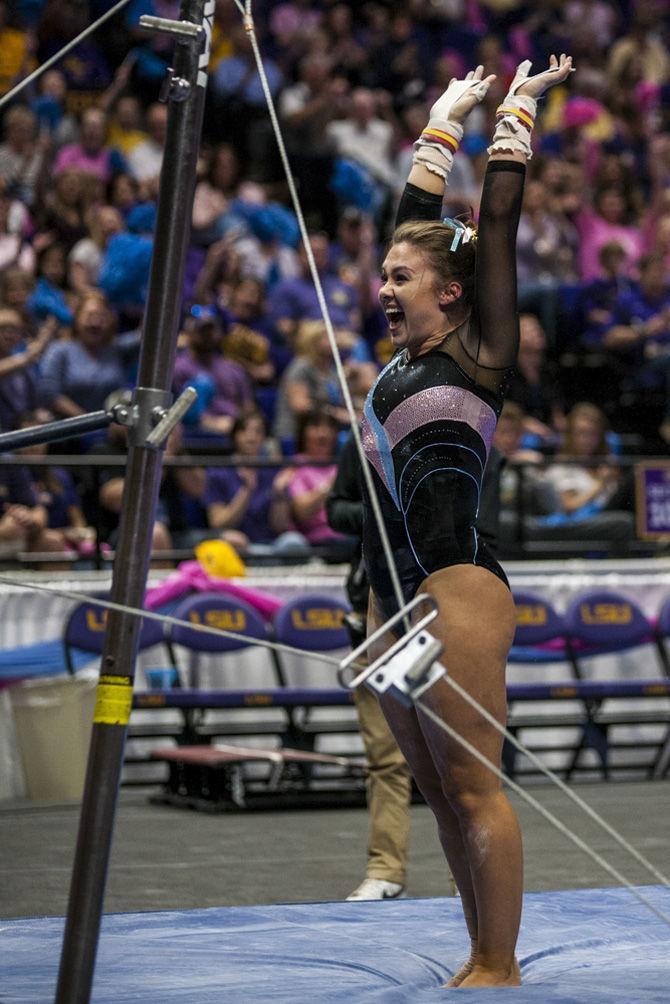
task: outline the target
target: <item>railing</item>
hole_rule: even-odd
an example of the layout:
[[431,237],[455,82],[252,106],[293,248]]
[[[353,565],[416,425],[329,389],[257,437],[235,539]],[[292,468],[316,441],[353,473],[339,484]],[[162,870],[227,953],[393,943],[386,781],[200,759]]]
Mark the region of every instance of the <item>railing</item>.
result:
[[[536,529],[529,535],[527,517],[536,515],[527,511],[525,505],[526,485],[529,472],[536,472],[550,465],[554,459],[548,457],[544,465],[507,463],[506,471],[513,470],[518,479],[513,510],[502,510],[502,530],[499,542],[500,557],[504,560],[558,557],[568,554],[628,557],[652,556],[659,553],[659,545],[655,540],[641,539],[634,534],[628,539],[596,539],[589,527],[588,522],[584,524],[584,536],[580,537],[576,524],[571,524],[570,534],[562,534],[559,527],[544,535]],[[250,458],[228,454],[189,454],[164,459],[164,469],[207,467],[235,467],[278,468],[308,466],[329,466],[334,460],[315,461],[298,457],[270,457]],[[115,455],[52,455],[40,457],[7,454],[0,456],[0,463],[8,466],[86,468],[92,471],[91,496],[96,500],[101,486],[100,469],[116,467],[121,471],[126,467],[126,458]],[[611,457],[594,458],[589,465],[595,468],[603,464],[613,464],[630,477],[639,462],[664,464],[668,458],[647,456],[617,456],[613,461]],[[16,558],[20,563],[37,562],[46,564],[64,561],[62,554],[22,552]],[[192,556],[191,549],[175,549],[168,551],[153,552],[153,560],[174,561],[184,560]],[[91,559],[96,569],[108,568],[113,559],[113,552],[103,553],[98,540]],[[636,513],[628,508],[632,518]],[[578,466],[587,466],[582,460]],[[318,548],[313,552],[318,556]]]

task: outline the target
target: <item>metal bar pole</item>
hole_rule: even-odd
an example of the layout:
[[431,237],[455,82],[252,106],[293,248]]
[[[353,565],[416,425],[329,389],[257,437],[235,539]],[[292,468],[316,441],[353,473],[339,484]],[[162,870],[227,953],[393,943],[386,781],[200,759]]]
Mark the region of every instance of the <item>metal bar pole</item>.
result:
[[[202,123],[211,33],[215,0],[182,0],[180,18],[206,27],[205,47],[192,40],[176,41],[173,74],[179,85],[170,103],[165,154],[162,167],[150,283],[145,315],[137,386],[132,400],[137,422],[131,427],[118,546],[113,572],[111,600],[129,607],[142,608],[148,571],[154,519],[162,462],[162,450],[145,443],[158,415],[169,401],[175,355],[186,247],[190,227],[197,158]],[[101,666],[56,995],[56,1004],[89,1004],[103,908],[104,894],[131,702],[140,624],[135,614],[116,610],[109,613]]]
[[0,451],[7,451],[38,444],[40,445],[61,440],[73,438],[87,433],[103,429],[110,425],[115,419],[113,412],[100,411],[51,422],[20,430],[14,430],[0,434]]

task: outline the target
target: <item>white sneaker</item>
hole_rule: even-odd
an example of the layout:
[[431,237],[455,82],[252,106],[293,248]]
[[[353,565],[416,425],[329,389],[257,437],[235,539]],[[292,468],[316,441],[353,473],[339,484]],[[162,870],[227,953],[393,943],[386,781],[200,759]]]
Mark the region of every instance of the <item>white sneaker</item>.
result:
[[389,898],[399,898],[403,893],[405,888],[401,884],[379,879],[371,878],[366,878],[346,899],[347,901],[368,900],[381,900]]

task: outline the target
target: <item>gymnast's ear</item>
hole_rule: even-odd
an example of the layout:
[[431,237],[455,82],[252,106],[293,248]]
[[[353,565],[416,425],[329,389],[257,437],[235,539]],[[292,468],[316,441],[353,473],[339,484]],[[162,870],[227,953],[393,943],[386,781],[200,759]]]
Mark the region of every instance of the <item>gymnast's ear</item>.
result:
[[444,288],[440,290],[438,300],[440,308],[446,308],[452,305],[461,298],[463,290],[461,284],[455,281],[450,281]]

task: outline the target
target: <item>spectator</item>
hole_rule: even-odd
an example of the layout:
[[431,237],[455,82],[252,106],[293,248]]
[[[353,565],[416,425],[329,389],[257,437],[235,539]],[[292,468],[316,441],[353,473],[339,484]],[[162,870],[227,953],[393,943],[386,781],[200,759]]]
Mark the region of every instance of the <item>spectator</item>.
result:
[[224,349],[226,357],[243,366],[255,384],[271,385],[276,375],[275,355],[278,351],[281,358],[281,348],[278,344],[278,336],[266,312],[265,303],[265,287],[262,281],[254,278],[241,278],[231,291],[228,314],[228,329],[224,339]]
[[43,323],[37,336],[26,344],[24,340],[26,335],[20,314],[14,309],[0,306],[0,431],[6,432],[18,428],[19,419],[23,413],[37,409],[39,401],[38,394],[38,375],[36,365],[53,337],[56,325],[52,317]]
[[578,237],[576,229],[566,216],[553,210],[546,187],[541,180],[535,179],[528,182],[525,188],[517,240],[517,260],[519,307],[520,311],[531,311],[539,315],[544,329],[551,342],[556,342],[556,324],[562,286],[575,284],[577,277],[577,261]]
[[38,241],[59,242],[67,255],[74,245],[88,234],[88,228],[85,221],[87,211],[91,203],[91,187],[88,183],[90,176],[77,168],[71,167],[62,170],[55,180],[54,188],[47,193],[37,219],[39,231]]
[[34,65],[33,52],[34,40],[31,33],[25,30],[21,22],[12,24],[8,16],[7,4],[0,1],[0,95],[7,93],[19,80],[23,76],[32,70]]
[[597,278],[583,285],[579,294],[576,310],[581,346],[589,350],[602,350],[604,334],[612,327],[615,305],[622,295],[630,291],[631,282],[625,274],[626,266],[626,253],[621,244],[615,241],[604,243],[599,252],[599,263],[603,278]]
[[[88,522],[96,527],[101,541],[114,548],[118,540],[119,519],[122,510],[125,481],[123,465],[103,467],[99,465],[92,465],[82,471],[82,501]],[[104,441],[94,444],[88,454],[93,460],[96,456],[126,458],[128,450],[128,428],[113,422],[108,427]],[[152,550],[171,550],[173,542],[168,527],[168,512],[160,498],[156,510],[152,536]],[[116,391],[105,400],[104,407],[109,411],[116,404],[130,402],[130,393],[126,391]],[[155,561],[152,567],[169,567],[169,562]],[[165,453],[169,455],[171,446],[169,438]]]
[[[80,496],[70,473],[65,467],[34,465],[29,468],[34,492],[40,505],[45,507],[47,514],[47,525],[43,535],[49,542],[47,550],[62,551],[66,554],[89,558],[95,550],[96,532],[92,526],[87,525],[82,509]],[[44,411],[31,411],[21,416],[18,427],[25,429],[39,426],[52,417]],[[28,458],[35,457],[43,458],[47,456],[47,444],[35,444],[24,448],[20,452]],[[49,567],[54,570],[58,567],[51,563]]]
[[240,164],[238,156],[233,145],[229,143],[219,143],[206,154],[206,168],[196,185],[194,197],[192,220],[194,236],[198,243],[207,245],[225,235],[225,222],[222,218],[228,209],[231,201],[238,193],[240,178]]
[[[306,250],[301,244],[299,256],[302,273],[298,278],[280,280],[273,288],[269,300],[270,312],[278,329],[291,345],[294,341],[300,321],[321,319],[321,309],[309,268]],[[332,322],[335,327],[356,331],[360,330],[360,315],[357,290],[339,278],[330,268],[330,241],[325,233],[312,233],[309,238],[312,253]]]
[[62,147],[56,156],[53,168],[54,175],[58,175],[67,168],[74,167],[96,178],[105,185],[109,183],[114,174],[127,170],[124,159],[116,149],[106,145],[107,116],[100,108],[90,107],[83,112],[81,119],[79,141]]
[[67,85],[64,75],[58,70],[54,69],[44,72],[39,81],[39,95],[31,101],[31,108],[37,117],[39,127],[50,139],[52,148],[56,150],[68,143],[76,142],[78,130],[76,119],[66,111]]
[[30,272],[34,271],[35,259],[34,251],[28,239],[30,230],[30,219],[26,206],[19,200],[13,197],[7,189],[5,183],[0,180],[0,275],[7,268],[13,265],[26,269]]
[[562,447],[554,462],[550,463],[544,475],[545,484],[553,488],[558,501],[557,511],[541,519],[540,524],[546,528],[556,528],[560,533],[571,527],[582,539],[607,540],[613,545],[625,546],[634,537],[634,520],[629,479],[625,478],[610,449],[607,437],[608,423],[605,414],[597,407],[589,403],[578,403],[569,411]]
[[588,281],[602,275],[597,255],[603,244],[615,240],[623,246],[626,253],[627,273],[631,274],[642,253],[643,243],[640,227],[626,221],[626,202],[620,190],[615,187],[602,189],[596,193],[593,202],[593,208],[587,207],[582,209],[577,219],[580,240],[579,255],[581,281]]
[[519,404],[524,414],[524,432],[530,445],[551,447],[565,424],[565,419],[559,379],[555,367],[547,360],[547,340],[543,329],[537,317],[531,314],[522,314],[519,319],[520,337],[516,369],[510,380],[507,399]]
[[274,431],[285,451],[293,452],[300,421],[313,412],[326,413],[339,424],[344,424],[349,420],[342,403],[341,392],[338,384],[330,345],[324,323],[320,321],[306,321],[301,324],[296,342],[296,355],[283,373],[279,386]]
[[48,516],[44,505],[40,504],[31,483],[28,467],[0,465],[0,556],[4,559],[15,557],[22,551],[35,552],[44,552],[54,550],[53,541],[47,531]]
[[670,282],[664,255],[657,252],[646,256],[641,260],[639,282],[632,284],[631,288],[621,293],[614,306],[612,326],[604,334],[603,345],[624,360],[628,372],[623,385],[643,393],[651,387],[663,387],[665,395],[664,416],[660,431],[663,439],[670,440]]
[[153,183],[152,193],[157,190],[164,152],[167,129],[167,123],[168,107],[162,103],[156,102],[151,104],[146,114],[146,120],[147,138],[133,146],[127,157],[130,173],[141,183]]
[[43,137],[38,138],[36,115],[25,105],[15,105],[6,112],[3,120],[4,140],[0,145],[0,178],[14,194],[29,206],[34,203],[36,186],[44,165],[46,141]]
[[99,292],[88,292],[81,297],[75,309],[72,339],[55,341],[45,353],[41,367],[40,391],[44,402],[58,418],[71,417],[103,409],[108,395],[128,384],[129,367],[137,353],[138,339],[135,335],[115,341],[116,320],[103,294]]
[[124,94],[116,101],[110,118],[108,132],[108,142],[114,148],[118,149],[126,159],[142,143],[146,141],[148,137],[144,127],[142,106],[138,97],[131,94]]
[[239,463],[235,468],[211,468],[207,475],[207,488],[205,496],[209,525],[243,555],[281,553],[290,550],[303,553],[307,550],[305,540],[294,532],[289,532],[290,511],[287,490],[295,472],[288,468],[278,470],[274,467],[244,467],[244,459],[257,459],[267,455],[265,448],[267,432],[263,416],[258,412],[251,412],[236,421],[232,431],[233,452]]
[[197,422],[198,431],[213,433],[219,436],[229,436],[236,419],[253,407],[253,393],[248,375],[240,365],[225,358],[222,354],[224,331],[220,320],[213,314],[206,313],[198,317],[190,317],[185,325],[188,346],[177,355],[174,373],[174,390],[178,395],[188,384],[198,388],[199,398],[190,413],[190,423]]
[[52,314],[60,324],[69,326],[73,321],[74,316],[70,304],[70,298],[66,284],[66,254],[64,246],[57,242],[51,242],[47,235],[46,242],[37,255],[37,282],[27,302],[27,309],[37,323]]
[[[381,188],[380,195],[388,194],[396,182],[396,175],[393,162],[395,133],[394,124],[388,121],[390,106],[368,88],[358,87],[350,93],[346,115],[328,123],[327,132],[338,155],[351,160],[364,167]],[[384,115],[379,114],[380,107]]]
[[97,287],[105,251],[111,239],[125,229],[125,224],[118,210],[112,206],[103,206],[89,209],[86,215],[88,234],[77,242],[68,255],[68,285],[75,294],[80,295]]
[[315,462],[299,467],[293,471],[287,490],[290,503],[290,513],[293,528],[301,532],[311,546],[321,546],[325,557],[347,561],[357,546],[357,540],[334,531],[329,526],[326,509],[326,501],[334,483],[337,472],[335,453],[339,428],[337,421],[328,415],[318,412],[310,412],[303,415],[299,424],[297,442],[299,460]]
[[30,297],[35,289],[35,281],[30,271],[17,265],[13,265],[0,272],[0,304],[17,312],[21,319],[23,329],[28,333],[33,334],[36,329],[36,322],[29,308]]

